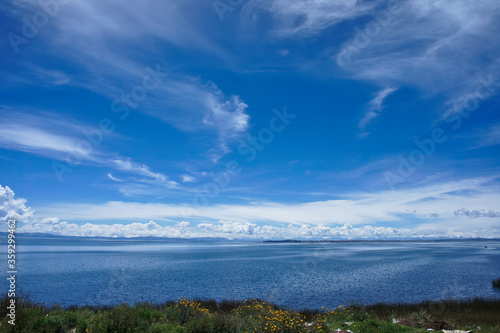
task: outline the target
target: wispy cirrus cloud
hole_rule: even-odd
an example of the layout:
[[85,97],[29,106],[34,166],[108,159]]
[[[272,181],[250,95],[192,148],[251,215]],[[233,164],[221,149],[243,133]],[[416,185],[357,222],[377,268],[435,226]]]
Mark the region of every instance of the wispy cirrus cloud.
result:
[[[170,187],[177,186],[176,182],[168,180],[167,176],[157,172],[153,172],[148,166],[135,162],[131,158],[123,157],[104,151],[97,145],[89,141],[84,133],[93,133],[94,128],[80,124],[74,119],[66,119],[51,113],[42,113],[37,115],[12,111],[0,114],[1,125],[0,129],[0,147],[6,149],[20,151],[64,162],[90,165],[108,168],[143,177],[142,179],[136,178],[135,181],[148,183],[152,182]],[[109,137],[115,139],[120,137],[113,133],[106,133]]]
[[116,182],[122,182],[124,181],[120,179],[115,177],[110,173],[108,173],[106,174],[108,178]]
[[[496,3],[490,2],[472,3],[466,0],[453,2],[428,0],[415,2],[409,1],[399,2],[401,8],[394,14],[389,13],[382,7],[374,12],[374,16],[366,18],[368,23],[359,25],[357,32],[353,31],[353,36],[336,55],[337,64],[354,78],[375,82],[383,86],[397,86],[406,85],[415,86],[430,94],[443,93],[448,96],[448,104],[460,103],[460,98],[474,90],[480,79],[499,72],[500,64],[497,60],[500,43],[495,36],[500,24],[496,18],[500,12],[500,8]],[[378,33],[374,35],[368,31],[370,22],[378,27]],[[385,25],[380,24],[376,14],[385,15]],[[489,54],[485,57],[484,50],[488,50]],[[349,61],[344,60],[349,52]]]
[[80,151],[77,147],[77,141],[65,136],[49,133],[39,129],[22,125],[8,126],[8,125],[0,129],[1,146],[4,148],[23,151],[48,156],[76,153],[77,154],[85,155],[90,158],[86,152]]
[[[386,98],[396,90],[396,88],[385,88],[378,92],[376,97],[368,103],[368,107],[359,123],[359,129],[364,130],[367,125],[372,121],[379,115],[383,108],[383,103]],[[365,137],[369,134],[365,131],[360,134],[360,136]]]
[[160,182],[166,181],[167,177],[160,173],[152,172],[149,167],[143,164],[139,164],[134,162],[129,158],[116,158],[111,160],[116,166],[120,170],[130,172],[157,180]]
[[[72,1],[60,7],[57,14],[50,18],[50,25],[43,26],[43,31],[35,37],[44,39],[45,44],[53,48],[59,48],[62,56],[75,56],[74,60],[81,61],[100,58],[103,62],[97,66],[103,70],[115,60],[126,60],[118,54],[126,50],[133,52],[129,54],[130,59],[139,53],[133,47],[140,46],[142,51],[147,51],[154,53],[160,43],[182,48],[200,50],[210,53],[222,53],[221,49],[211,42],[204,30],[199,28],[190,18],[183,6],[189,7],[190,3],[173,1],[167,1],[159,3],[146,3],[136,0],[129,1],[125,7],[121,1],[112,0],[105,3],[96,0],[84,1]],[[5,13],[15,18],[37,11],[41,9],[38,1],[28,0],[6,1],[2,9]]]
[[[500,41],[496,37],[500,22],[497,18],[500,13],[500,6],[494,2],[473,3],[467,0],[450,1],[358,1],[352,0],[329,2],[315,0],[307,1],[257,1],[249,1],[241,10],[242,23],[246,28],[261,23],[268,28],[262,33],[267,38],[281,42],[310,40],[317,53],[306,60],[297,57],[297,66],[303,66],[304,61],[309,62],[303,69],[317,68],[323,75],[325,66],[331,66],[333,75],[343,75],[352,79],[376,84],[384,89],[410,87],[419,89],[426,97],[439,95],[444,98],[440,116],[447,114],[451,110],[457,113],[467,107],[468,95],[473,94],[479,85],[487,82],[489,92],[485,98],[497,93],[498,79],[500,75]],[[368,122],[377,114],[368,112],[362,122]]]
[[[81,149],[78,145],[83,137],[82,132],[88,131],[92,128],[81,125],[78,125],[74,119],[65,119],[57,114],[44,112],[36,115],[33,110],[24,112],[9,110],[0,113],[0,120],[2,124],[0,128],[0,147],[8,149],[22,151],[35,154],[42,156],[59,160],[64,160],[68,154],[74,154],[79,156],[88,161],[95,161],[97,157],[95,152]],[[81,135],[80,139],[77,134]]]
[[[65,13],[51,18],[51,25],[46,27],[46,33],[36,37],[44,40],[44,48],[31,51],[53,60],[50,64],[30,64],[28,60],[22,65],[31,68],[22,75],[9,73],[13,81],[18,81],[25,85],[57,85],[66,84],[87,89],[115,100],[129,94],[134,85],[141,85],[146,74],[145,67],[160,63],[166,67],[158,74],[159,86],[148,93],[147,98],[130,108],[158,118],[182,131],[211,137],[206,141],[206,156],[214,162],[230,151],[230,143],[248,128],[249,116],[246,111],[247,106],[240,96],[231,93],[227,96],[209,80],[183,73],[175,65],[165,65],[165,48],[171,47],[187,52],[204,52],[224,59],[227,54],[206,36],[206,32],[190,19],[189,4],[172,1],[146,4],[135,0],[125,6],[117,0],[105,3],[93,0],[84,2],[72,2],[63,8]],[[39,8],[35,1],[20,1],[9,5],[15,9],[16,17]],[[57,66],[62,58],[67,66]]]
[[496,37],[496,33],[500,28],[500,22],[496,19],[500,12],[500,6],[494,2],[473,3],[466,0],[461,0],[452,2],[428,0],[420,1],[359,1],[351,0],[328,2],[315,0],[307,1],[289,1],[275,0],[270,2],[252,1],[247,4],[247,14],[242,10],[246,26],[257,20],[259,11],[265,11],[271,14],[271,27],[268,34],[280,38],[300,37],[317,38],[323,37],[328,28],[339,26],[339,23],[348,21],[355,22],[347,32],[339,30],[346,37],[337,44],[324,44],[323,54],[335,53],[332,59],[349,77],[360,80],[374,82],[383,87],[398,87],[407,85],[417,87],[427,94],[445,93],[449,103],[459,102],[460,97],[474,90],[478,80],[493,73],[499,73],[500,65],[498,61],[500,41]]
[[287,38],[299,35],[306,37],[317,33],[327,28],[335,25],[343,21],[355,18],[367,13],[369,9],[373,8],[376,2],[361,2],[354,0],[342,0],[330,2],[329,1],[313,0],[302,1],[298,0],[281,0],[269,1],[253,0],[246,3],[241,11],[240,17],[246,20],[245,24],[255,24],[258,17],[263,12],[269,13],[273,17],[274,21],[271,34],[277,37],[283,37]]
[[479,134],[476,136],[478,137],[476,145],[473,147],[474,149],[493,146],[500,145],[500,125],[498,124],[484,130]]

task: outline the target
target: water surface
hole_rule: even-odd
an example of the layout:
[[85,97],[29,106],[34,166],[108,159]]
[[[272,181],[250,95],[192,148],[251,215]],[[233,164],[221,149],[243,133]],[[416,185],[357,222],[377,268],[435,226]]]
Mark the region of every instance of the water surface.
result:
[[[492,288],[491,281],[500,276],[500,241],[390,242],[314,243],[203,242],[196,241],[171,243],[165,240],[121,240],[24,236],[18,234],[18,270],[17,285],[35,300],[49,304],[74,305],[112,305],[124,302],[132,304],[141,301],[159,303],[184,297],[190,298],[241,299],[259,298],[292,308],[332,308],[342,304],[358,303],[371,304],[379,302],[413,302],[451,298],[466,299],[475,297],[500,298],[500,292]],[[2,279],[0,286],[4,291],[8,290],[6,279]],[[5,237],[2,237],[2,252],[6,250]]]

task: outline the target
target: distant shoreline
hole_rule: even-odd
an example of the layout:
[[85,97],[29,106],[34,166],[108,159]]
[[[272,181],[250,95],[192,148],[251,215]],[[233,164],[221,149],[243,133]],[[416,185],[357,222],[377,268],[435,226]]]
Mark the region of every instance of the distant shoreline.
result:
[[454,241],[458,242],[477,241],[500,241],[500,239],[478,238],[432,238],[428,239],[423,238],[419,239],[373,239],[375,240],[367,239],[363,239],[329,240],[296,240],[292,239],[288,240],[265,240],[261,242],[266,243],[352,243],[371,242],[375,243],[380,242],[423,242],[421,241],[430,242],[443,242]]

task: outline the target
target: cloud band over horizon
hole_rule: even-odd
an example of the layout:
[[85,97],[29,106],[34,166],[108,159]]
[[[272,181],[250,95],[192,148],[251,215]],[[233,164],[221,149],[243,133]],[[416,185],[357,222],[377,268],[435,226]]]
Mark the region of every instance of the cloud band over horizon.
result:
[[[491,209],[452,209],[462,204],[472,208],[494,206],[499,195],[491,195],[485,179],[474,179],[450,184],[438,191],[435,186],[424,187],[416,191],[379,193],[375,195],[357,194],[346,200],[333,200],[322,202],[310,202],[296,205],[272,203],[243,206],[220,205],[200,207],[183,205],[143,204],[135,202],[112,202],[94,205],[83,204],[43,207],[42,211],[59,215],[63,220],[58,217],[34,218],[34,210],[26,206],[26,199],[14,199],[14,193],[8,186],[0,188],[0,210],[2,221],[13,218],[25,224],[17,231],[24,232],[45,233],[69,236],[106,237],[179,237],[186,238],[205,237],[285,239],[292,238],[321,239],[353,238],[374,239],[415,238],[500,237],[498,225],[500,213]],[[458,202],[455,197],[451,203],[446,197],[451,195],[463,199]],[[474,195],[459,195],[463,191],[472,191]],[[340,215],[341,210],[346,214],[357,212],[357,216]],[[126,224],[108,222],[136,220]],[[70,223],[65,219],[88,222]],[[107,221],[108,223],[90,223],[87,221]],[[413,226],[404,221],[411,217]],[[154,219],[170,225],[160,225]],[[398,226],[387,226],[388,222]],[[136,222],[146,220],[150,222]]]

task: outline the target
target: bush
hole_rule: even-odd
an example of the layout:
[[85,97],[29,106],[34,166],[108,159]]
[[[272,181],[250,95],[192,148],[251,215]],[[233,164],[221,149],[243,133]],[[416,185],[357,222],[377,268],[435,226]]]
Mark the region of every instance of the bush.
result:
[[[273,304],[258,300],[244,301],[224,301],[219,303],[213,300],[197,301],[182,299],[176,302],[168,302],[162,306],[146,303],[142,303],[132,306],[125,304],[112,307],[73,307],[64,309],[56,306],[49,307],[20,299],[16,310],[16,327],[9,325],[7,317],[0,318],[0,332],[81,333],[112,333],[129,332],[160,333],[164,332],[183,333],[234,333],[257,332],[294,333],[322,333],[331,332],[338,328],[355,332],[372,333],[384,332],[389,333],[418,332],[426,333],[428,328],[441,329],[443,325],[452,329],[475,330],[479,325],[483,333],[500,333],[500,300],[492,300],[476,299],[468,301],[451,301],[425,302],[417,304],[380,304],[369,306],[340,306],[332,310],[326,309],[322,311],[310,310],[295,311],[281,308]],[[0,298],[0,304],[6,305],[9,299],[5,296]]]

